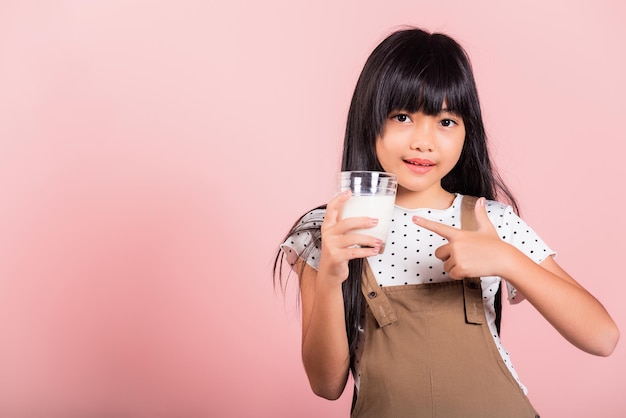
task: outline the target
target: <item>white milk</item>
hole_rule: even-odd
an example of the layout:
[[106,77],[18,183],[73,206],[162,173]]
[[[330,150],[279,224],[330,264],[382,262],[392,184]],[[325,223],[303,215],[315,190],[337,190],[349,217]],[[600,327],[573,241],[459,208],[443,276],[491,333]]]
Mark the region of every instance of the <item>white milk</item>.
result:
[[371,228],[353,230],[352,232],[367,235],[374,236],[385,242],[388,235],[392,217],[395,200],[395,195],[389,194],[387,195],[354,195],[345,203],[342,213],[342,218],[367,216],[366,217],[378,218],[378,223],[375,227]]

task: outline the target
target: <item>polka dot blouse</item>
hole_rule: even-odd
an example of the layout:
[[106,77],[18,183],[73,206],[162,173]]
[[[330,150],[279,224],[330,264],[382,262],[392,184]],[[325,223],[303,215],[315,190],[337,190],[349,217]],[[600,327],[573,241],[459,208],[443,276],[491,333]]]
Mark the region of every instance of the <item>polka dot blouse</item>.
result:
[[[370,257],[368,261],[380,286],[399,286],[411,284],[434,283],[452,280],[443,269],[443,264],[434,254],[436,249],[448,241],[431,231],[421,228],[414,224],[411,219],[415,215],[455,227],[460,228],[461,195],[457,195],[449,209],[438,210],[422,208],[411,210],[396,206],[384,253]],[[539,263],[554,253],[528,225],[516,215],[511,207],[496,201],[487,201],[486,206],[489,218],[503,241],[510,243],[534,261]],[[501,278],[494,276],[481,278],[484,307],[488,323],[494,337],[494,341],[505,363],[515,378],[519,380],[506,351],[502,346],[496,331],[494,301]],[[308,248],[313,245],[311,232],[303,232],[292,235],[281,246],[288,262],[293,265],[297,259],[306,249],[310,250],[306,262],[316,270],[319,264],[320,248]],[[325,211],[319,209],[310,212],[300,221],[309,226],[321,225]],[[520,302],[524,298],[515,288],[507,283],[508,300],[512,303]],[[527,389],[520,383],[525,393]]]

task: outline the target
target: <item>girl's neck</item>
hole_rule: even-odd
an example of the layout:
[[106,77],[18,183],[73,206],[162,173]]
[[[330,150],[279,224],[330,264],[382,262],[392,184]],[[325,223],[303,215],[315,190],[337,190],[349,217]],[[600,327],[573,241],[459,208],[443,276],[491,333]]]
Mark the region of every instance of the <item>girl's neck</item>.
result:
[[451,193],[443,189],[439,189],[424,191],[411,191],[398,186],[398,189],[396,197],[396,205],[408,209],[428,208],[433,209],[446,209],[450,207],[456,196],[456,194]]

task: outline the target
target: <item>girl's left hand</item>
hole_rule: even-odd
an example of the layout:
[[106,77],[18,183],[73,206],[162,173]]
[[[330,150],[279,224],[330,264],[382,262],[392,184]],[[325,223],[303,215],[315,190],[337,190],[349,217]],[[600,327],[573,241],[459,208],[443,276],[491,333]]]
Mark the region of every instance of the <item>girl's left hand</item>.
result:
[[475,212],[478,228],[474,231],[463,230],[419,217],[413,217],[413,222],[445,238],[449,241],[435,251],[435,255],[444,261],[444,269],[454,280],[470,277],[500,276],[508,281],[569,341],[582,350],[596,355],[607,356],[613,352],[619,338],[619,330],[605,308],[550,257],[537,264],[512,245],[501,240],[496,229],[490,221],[485,208],[485,199],[481,198],[476,201]]
[[444,261],[444,270],[454,279],[461,279],[469,277],[500,276],[505,276],[506,262],[506,252],[515,248],[501,240],[494,226],[489,219],[485,207],[485,198],[479,198],[474,207],[478,229],[474,231],[463,230],[423,218],[414,216],[412,220],[417,225],[433,232],[447,239],[448,242],[435,250],[435,256]]

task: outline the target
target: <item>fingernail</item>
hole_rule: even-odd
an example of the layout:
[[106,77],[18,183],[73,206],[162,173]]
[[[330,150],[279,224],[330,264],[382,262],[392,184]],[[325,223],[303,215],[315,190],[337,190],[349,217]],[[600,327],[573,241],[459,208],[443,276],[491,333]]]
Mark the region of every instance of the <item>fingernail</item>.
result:
[[370,218],[370,223],[373,225],[377,225],[379,221],[377,218]]

